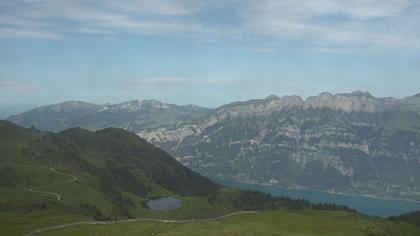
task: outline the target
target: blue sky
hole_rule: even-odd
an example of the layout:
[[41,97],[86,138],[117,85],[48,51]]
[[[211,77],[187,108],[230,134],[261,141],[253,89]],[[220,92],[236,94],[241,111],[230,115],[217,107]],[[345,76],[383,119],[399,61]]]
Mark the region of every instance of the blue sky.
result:
[[116,102],[141,98],[151,98],[178,104],[196,104],[209,107],[215,107],[232,101],[266,97],[271,94],[282,95],[297,94],[305,98],[326,91],[335,92],[350,92],[354,90],[366,90],[377,96],[405,97],[420,92],[420,3],[416,0],[322,0],[304,1],[282,0],[233,0],[229,1],[215,0],[141,0],[137,1],[85,0],[23,0],[0,1],[0,109],[50,104],[70,100],[83,100],[97,103]]

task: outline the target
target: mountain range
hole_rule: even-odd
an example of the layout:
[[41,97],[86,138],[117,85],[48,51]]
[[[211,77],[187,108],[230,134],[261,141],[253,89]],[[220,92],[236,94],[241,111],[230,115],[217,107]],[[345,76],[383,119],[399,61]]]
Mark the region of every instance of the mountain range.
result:
[[168,104],[155,100],[146,100],[140,99],[114,104],[94,104],[81,101],[69,101],[52,105],[39,107],[18,115],[13,115],[6,119],[25,127],[34,127],[41,130],[48,131],[61,131],[69,128],[80,127],[92,130],[98,130],[111,127],[118,128],[122,128],[131,132],[137,132],[146,128],[151,128],[178,122],[185,119],[199,116],[207,113],[210,109],[200,107],[192,105],[180,106],[172,104]]
[[420,94],[400,99],[390,97],[384,98],[377,98],[366,92],[357,91],[350,93],[333,94],[326,92],[305,100],[296,95],[280,97],[272,95],[266,98],[232,103],[213,109],[165,104],[154,100],[133,101],[115,105],[96,105],[79,102],[71,102],[38,108],[19,115],[12,116],[7,119],[23,126],[53,131],[79,126],[94,130],[105,127],[120,127],[132,132],[165,150],[186,166],[206,176],[234,181],[299,188],[306,188],[339,193],[420,200]]

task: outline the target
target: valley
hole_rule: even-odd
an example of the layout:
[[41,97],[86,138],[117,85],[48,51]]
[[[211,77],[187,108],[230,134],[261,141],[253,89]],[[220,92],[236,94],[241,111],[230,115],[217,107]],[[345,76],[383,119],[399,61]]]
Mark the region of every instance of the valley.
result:
[[[102,231],[96,227],[111,227],[102,229],[111,234],[116,234],[122,230],[128,235],[140,232],[164,235],[169,232],[183,234],[187,231],[193,233],[199,226],[204,235],[215,233],[221,235],[243,228],[251,235],[260,232],[277,232],[300,233],[304,235],[310,231],[331,234],[338,232],[346,233],[353,226],[349,219],[364,222],[360,229],[360,235],[383,232],[386,236],[398,231],[413,236],[419,230],[411,225],[361,215],[348,207],[333,204],[317,203],[280,196],[276,197],[258,192],[225,187],[210,180],[188,169],[164,152],[135,135],[121,129],[110,128],[94,132],[78,128],[74,128],[57,133],[43,132],[32,128],[27,129],[5,121],[0,121],[0,169],[0,215],[0,235],[29,235],[70,234],[91,235],[90,230]],[[148,201],[163,196],[178,199],[182,202],[182,206],[173,210],[153,210],[147,206]],[[336,226],[320,230],[317,223],[308,225],[304,222],[315,220],[315,216],[326,219],[337,218]],[[301,221],[299,225],[289,225],[285,219]],[[205,228],[217,226],[220,231],[212,231],[206,232]],[[274,216],[278,221],[266,221]],[[303,226],[308,227],[302,231],[297,229]],[[123,165],[125,171],[120,171]]]

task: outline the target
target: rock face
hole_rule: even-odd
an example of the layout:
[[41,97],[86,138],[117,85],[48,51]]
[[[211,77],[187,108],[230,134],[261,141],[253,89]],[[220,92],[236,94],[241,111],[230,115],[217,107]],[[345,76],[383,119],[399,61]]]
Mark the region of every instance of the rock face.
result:
[[220,107],[203,116],[186,120],[177,124],[139,131],[138,135],[163,148],[185,165],[208,176],[239,181],[295,187],[302,187],[351,194],[366,194],[379,196],[420,200],[420,99],[417,95],[403,99],[385,98],[376,98],[365,92],[357,91],[349,94],[337,94],[323,93],[318,96],[309,98],[305,101],[297,96],[288,96],[282,97],[270,96],[264,99],[244,102],[237,102]]
[[8,120],[25,127],[34,127],[41,130],[50,131],[59,131],[75,127],[81,127],[93,130],[97,130],[110,127],[123,128],[132,132],[137,132],[145,128],[158,127],[163,124],[172,124],[188,118],[196,117],[206,113],[210,110],[208,109],[192,105],[180,106],[172,104],[168,104],[155,100],[141,100],[129,101],[117,104],[110,104],[100,105],[77,101],[70,101],[58,104],[36,108],[27,112],[7,118]]
[[308,98],[305,104],[305,108],[322,108],[326,107],[335,110],[341,110],[349,112],[356,111],[374,112],[381,108],[381,101],[376,99],[368,93],[357,91],[350,94],[341,94],[333,95],[329,93],[323,93],[318,96]]

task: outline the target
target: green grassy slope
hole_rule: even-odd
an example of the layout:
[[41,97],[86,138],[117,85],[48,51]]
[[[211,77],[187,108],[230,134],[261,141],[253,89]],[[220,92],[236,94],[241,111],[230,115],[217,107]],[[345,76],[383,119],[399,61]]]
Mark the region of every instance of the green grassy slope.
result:
[[[292,214],[285,210],[302,209],[313,209],[343,211],[351,211],[344,207],[329,205],[315,205],[303,200],[293,200],[286,198],[275,198],[265,194],[222,187],[183,166],[167,154],[135,135],[119,129],[109,129],[93,132],[78,128],[67,130],[57,134],[22,128],[8,122],[0,121],[0,235],[19,235],[41,228],[83,220],[98,220],[102,221],[143,217],[174,219],[191,219],[213,217],[244,210],[282,211],[268,214]],[[167,212],[155,211],[147,208],[146,201],[155,196],[172,196],[182,200],[183,206],[179,209]],[[232,226],[229,220],[220,222],[210,223],[208,227],[226,227],[227,232],[232,232],[246,226],[236,226],[235,219],[243,220],[234,216]],[[278,224],[267,219],[271,216],[264,213],[258,221],[267,225],[267,232]],[[395,227],[404,227],[400,224],[382,221],[378,228],[386,230],[385,226],[389,223]],[[152,225],[166,232],[171,225]],[[196,224],[182,226],[188,230]],[[313,211],[313,221],[319,217]],[[361,216],[352,214],[356,218],[365,219]],[[319,212],[321,217],[328,213]],[[80,230],[86,229],[82,225]],[[306,216],[310,221],[311,216]],[[219,228],[214,228],[218,233]],[[61,197],[59,202],[57,195]]]
[[265,235],[283,235],[291,236],[318,235],[322,236],[329,235],[337,236],[380,235],[385,236],[402,235],[411,236],[420,235],[420,229],[407,224],[399,224],[387,221],[365,217],[352,213],[323,211],[301,210],[299,211],[279,211],[248,215],[233,216],[219,221],[200,223],[177,224],[171,223],[158,223],[148,222],[126,223],[112,225],[78,226],[45,233],[45,235],[58,235],[62,236],[71,235],[179,235]]
[[415,225],[419,227],[420,227],[420,211],[414,211],[416,212],[412,212],[396,216],[390,217],[389,219],[396,222],[404,222]]
[[[56,134],[18,127],[10,122],[0,121],[0,211],[1,215],[0,220],[0,235],[14,235],[19,228],[21,233],[41,226],[73,221],[77,219],[105,220],[122,219],[145,216],[158,217],[163,213],[150,210],[144,205],[149,198],[162,195],[178,197],[187,205],[173,217],[202,215],[207,210],[214,215],[225,213],[227,210],[212,207],[207,200],[207,195],[220,187],[216,184],[183,166],[164,152],[132,134],[118,129],[108,129],[96,132],[92,132],[77,128]],[[30,189],[62,195],[60,202],[55,195],[41,192],[31,192]],[[34,214],[38,215],[36,219],[28,217]],[[75,176],[77,180],[67,175],[58,173],[63,173]],[[32,224],[21,224],[31,220]],[[56,173],[49,168],[53,167],[58,172]],[[54,220],[57,216],[60,220]]]

